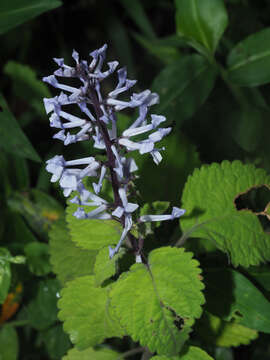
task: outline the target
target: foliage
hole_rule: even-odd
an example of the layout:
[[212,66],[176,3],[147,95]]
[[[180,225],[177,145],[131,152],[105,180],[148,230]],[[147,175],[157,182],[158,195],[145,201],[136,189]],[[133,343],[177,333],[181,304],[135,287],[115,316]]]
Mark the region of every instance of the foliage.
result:
[[[270,54],[269,3],[265,0],[258,2],[247,0],[161,0],[144,2],[140,0],[91,1],[49,0],[3,0],[0,5],[1,66],[2,78],[0,89],[0,215],[0,359],[109,360],[129,358],[133,360],[208,360],[269,359],[270,262],[270,155],[269,148]],[[51,131],[42,99],[56,96],[41,79],[54,71],[51,59],[64,57],[67,64],[71,62],[70,55],[74,47],[87,61],[89,52],[108,42],[108,60],[117,59],[121,67],[126,65],[130,79],[138,79],[134,92],[138,94],[146,87],[159,94],[160,100],[153,108],[153,113],[166,116],[165,127],[172,127],[171,133],[158,144],[163,159],[158,167],[149,154],[132,154],[139,169],[128,183],[129,202],[140,205],[135,213],[139,221],[133,223],[128,240],[124,241],[119,251],[110,259],[108,246],[116,247],[123,230],[122,222],[115,215],[112,220],[96,219],[78,219],[72,215],[79,207],[72,199],[74,194],[65,200],[57,184],[50,182],[50,176],[45,170],[45,160],[62,153],[68,159],[94,156],[99,163],[107,164],[106,150],[93,149],[92,141],[80,141],[66,148],[61,142],[51,142]],[[118,138],[136,119],[137,113],[131,110],[119,115]],[[159,220],[171,211],[172,206],[185,208],[185,213],[179,220],[164,222]],[[103,196],[110,203],[114,195],[108,175]],[[114,77],[105,82],[103,92],[110,93],[114,87]],[[87,190],[92,190],[93,176],[87,176],[83,183]],[[142,221],[149,214],[158,220],[152,223]],[[83,205],[84,212],[92,212],[93,206]],[[123,144],[120,156],[126,152]]]

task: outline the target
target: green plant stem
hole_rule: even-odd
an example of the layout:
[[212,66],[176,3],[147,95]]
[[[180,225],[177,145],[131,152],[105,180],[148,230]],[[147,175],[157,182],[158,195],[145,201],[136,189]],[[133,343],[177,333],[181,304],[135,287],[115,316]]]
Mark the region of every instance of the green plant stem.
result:
[[137,347],[139,348],[135,348],[124,353],[120,355],[117,359],[118,360],[120,360],[125,359],[125,358],[136,354],[139,353],[143,352],[146,349],[143,347]]
[[1,326],[5,325],[6,327],[6,325],[15,327],[24,326],[29,324],[29,321],[27,320],[20,320],[16,321],[13,321],[1,324]]
[[146,348],[143,354],[142,353],[142,357],[141,360],[147,360],[151,358],[153,354]]

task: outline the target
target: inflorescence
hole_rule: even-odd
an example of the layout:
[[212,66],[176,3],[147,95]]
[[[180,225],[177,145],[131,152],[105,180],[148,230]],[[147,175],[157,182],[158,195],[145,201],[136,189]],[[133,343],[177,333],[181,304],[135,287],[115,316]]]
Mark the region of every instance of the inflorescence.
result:
[[[74,49],[72,55],[76,63],[75,67],[65,66],[63,58],[53,58],[59,67],[51,76],[42,79],[57,89],[62,90],[59,95],[52,98],[45,98],[44,103],[47,114],[50,114],[50,126],[60,130],[52,137],[63,141],[67,145],[81,141],[92,141],[95,148],[106,152],[107,161],[101,161],[92,156],[75,160],[66,161],[62,155],[57,155],[47,161],[46,170],[52,174],[51,182],[59,181],[65,197],[70,196],[75,190],[78,194],[70,202],[80,205],[73,215],[79,219],[115,219],[121,222],[124,229],[117,245],[114,249],[109,246],[109,254],[111,258],[118,252],[122,243],[131,230],[138,204],[128,202],[130,184],[134,178],[134,173],[138,168],[133,158],[127,156],[128,152],[137,151],[142,155],[148,153],[152,156],[154,163],[159,164],[162,159],[160,151],[165,149],[156,147],[158,142],[171,131],[170,127],[164,128],[158,127],[166,120],[164,116],[153,114],[147,120],[148,108],[159,102],[159,95],[148,90],[138,93],[134,93],[126,100],[120,100],[119,96],[126,92],[135,85],[136,80],[128,80],[126,68],[121,68],[117,71],[118,83],[114,90],[104,95],[102,87],[102,82],[117,70],[118,61],[107,62],[108,67],[104,72],[102,69],[106,54],[107,44],[90,53],[92,60],[89,64],[84,60],[79,60],[79,55]],[[118,134],[116,113],[128,108],[138,108],[138,116],[134,122],[120,134]],[[137,223],[144,222],[171,220],[178,218],[185,213],[185,210],[174,207],[170,215],[144,215],[136,218]],[[114,203],[109,203],[99,195],[102,191],[104,179],[109,180],[113,189]],[[56,77],[79,79],[81,84],[79,88],[59,83]],[[74,104],[78,105],[83,117],[77,117],[63,110]],[[85,186],[83,180],[87,177],[98,177],[97,181],[92,184],[93,191],[89,191]],[[137,262],[141,261],[139,246],[134,245]],[[134,137],[145,133],[149,134],[142,140],[135,140]],[[84,205],[95,207],[91,212],[85,212]]]

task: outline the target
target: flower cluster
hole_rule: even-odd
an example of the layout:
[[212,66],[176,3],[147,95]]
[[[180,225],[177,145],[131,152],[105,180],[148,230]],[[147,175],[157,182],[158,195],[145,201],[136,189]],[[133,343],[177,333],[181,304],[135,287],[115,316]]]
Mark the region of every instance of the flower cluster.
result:
[[[59,67],[53,75],[43,78],[43,80],[61,91],[59,95],[52,98],[45,98],[44,103],[47,114],[50,114],[50,126],[60,130],[53,137],[60,140],[66,145],[87,140],[92,142],[94,148],[106,151],[107,161],[99,161],[93,157],[89,157],[66,161],[62,155],[57,155],[47,161],[46,170],[52,174],[51,181],[56,182],[58,180],[66,198],[75,190],[78,194],[70,202],[80,205],[74,215],[79,219],[115,219],[121,222],[123,229],[122,235],[116,248],[109,248],[109,256],[113,257],[130,231],[133,223],[133,214],[139,208],[138,204],[128,202],[129,190],[129,185],[134,177],[133,173],[138,169],[134,159],[126,156],[128,152],[137,151],[141,154],[149,153],[157,165],[162,159],[161,151],[165,148],[159,148],[155,145],[172,130],[171,129],[158,127],[166,120],[164,116],[153,114],[148,118],[148,111],[151,106],[158,103],[159,99],[158,95],[148,90],[138,93],[134,93],[127,99],[120,99],[137,81],[127,79],[127,73],[125,68],[120,68],[117,72],[118,82],[114,90],[105,95],[102,86],[102,82],[117,70],[118,61],[108,62],[106,70],[102,70],[106,53],[107,45],[90,53],[92,60],[89,64],[86,60],[80,60],[77,52],[73,51],[72,56],[75,61],[75,67],[66,66],[62,58],[53,59]],[[116,113],[128,108],[138,108],[138,115],[134,122],[120,134],[118,134]],[[170,215],[145,215],[138,218],[137,222],[171,220],[177,218],[184,214],[185,210],[174,207]],[[114,203],[109,203],[100,196],[104,179],[110,180],[114,196]],[[56,76],[66,78],[74,78],[81,83],[78,88],[57,82]],[[88,176],[97,177],[97,181],[92,184],[93,191],[87,190],[82,180]],[[80,117],[70,114],[68,108],[74,105],[78,106],[82,114]],[[148,134],[142,140],[136,140],[136,135]],[[84,205],[95,208],[89,212],[85,212]],[[137,261],[141,260],[137,252]]]

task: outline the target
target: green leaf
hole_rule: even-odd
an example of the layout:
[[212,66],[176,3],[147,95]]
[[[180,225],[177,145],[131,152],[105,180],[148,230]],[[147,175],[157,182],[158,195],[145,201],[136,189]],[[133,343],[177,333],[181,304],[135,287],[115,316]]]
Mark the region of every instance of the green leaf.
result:
[[123,256],[125,252],[124,249],[120,249],[120,250],[111,260],[109,257],[109,252],[107,246],[99,251],[96,257],[95,265],[94,268],[95,278],[95,282],[96,286],[97,286],[101,285],[104,281],[104,280],[108,279],[114,275],[116,274],[118,260]]
[[211,270],[207,270],[204,274],[204,279],[206,287],[205,291],[206,301],[205,309],[214,315],[228,321],[234,320],[239,324],[255,330],[270,333],[270,321],[269,317],[270,309],[270,303],[263,295],[245,276],[238,272],[230,269],[215,269]]
[[183,121],[191,117],[204,102],[205,102],[213,88],[216,77],[216,71],[201,55],[188,55],[183,57],[179,60],[170,64],[161,71],[155,79],[152,86],[153,90],[160,95],[160,104],[156,106],[156,112],[164,115],[171,121],[175,121],[179,127]]
[[229,77],[232,82],[242,86],[257,86],[268,83],[270,82],[270,28],[266,28],[256,33],[251,35],[236,45],[231,51],[227,59],[227,63],[229,70]]
[[139,341],[142,346],[147,346],[151,352],[157,352],[160,354],[173,355],[179,352],[183,344],[187,339],[195,318],[200,317],[202,311],[201,306],[204,302],[204,298],[201,291],[204,286],[200,279],[200,274],[201,270],[198,267],[198,262],[192,258],[192,253],[185,253],[184,249],[180,249],[168,247],[164,247],[153,251],[150,254],[147,268],[144,264],[135,264],[131,267],[129,272],[123,274],[114,285],[110,294],[113,308],[116,315],[122,325],[134,341]]
[[269,265],[265,265],[263,266],[251,267],[247,269],[248,275],[252,276],[253,280],[254,278],[256,282],[265,289],[265,290],[270,291],[270,267]]
[[120,0],[121,3],[131,18],[144,34],[146,37],[151,38],[155,38],[155,33],[152,27],[151,23],[148,19],[146,15],[143,7],[141,2],[138,0]]
[[265,233],[261,225],[257,215],[248,209],[239,211],[236,207],[235,202],[236,197],[244,193],[252,188],[266,184],[270,185],[270,178],[263,169],[257,169],[252,165],[244,165],[239,161],[235,161],[231,163],[224,160],[221,164],[214,163],[209,166],[204,166],[200,169],[196,169],[193,174],[189,177],[184,190],[182,199],[183,207],[188,211],[180,220],[181,226],[184,232],[189,231],[190,237],[199,237],[209,239],[213,241],[219,249],[227,253],[230,257],[232,264],[235,266],[241,265],[247,267],[251,265],[256,265],[263,261],[270,259],[270,249],[269,234]]
[[193,346],[188,346],[190,347],[185,347],[183,351],[179,356],[174,356],[170,357],[164,356],[155,356],[152,358],[150,359],[155,360],[202,360],[214,360],[213,358],[208,355],[205,351],[197,347]]
[[50,242],[49,243],[50,247],[49,249],[51,258],[50,259],[52,264],[53,270],[57,275],[62,284],[64,284],[68,281],[80,276],[92,274],[97,253],[97,251],[91,250],[84,250],[76,246],[72,240],[67,228],[65,220],[61,218],[61,219],[54,223],[49,233]]
[[228,24],[228,16],[223,0],[175,0],[176,12],[176,21],[177,33],[181,36],[183,36],[192,41],[202,45],[213,53],[215,52],[219,41],[223,34]]
[[[92,220],[86,219],[80,220],[73,216],[73,214],[76,210],[78,206],[69,202],[66,211],[66,218],[70,232],[72,240],[80,247],[84,249],[91,250],[99,250],[106,246],[111,246],[117,244],[120,238],[122,232],[122,228],[120,223],[116,221],[112,220]],[[86,205],[85,210],[89,211],[93,210],[93,207],[87,207]]]
[[242,345],[246,345],[258,337],[258,332],[249,328],[239,324],[233,321],[229,322],[222,320],[218,317],[206,312],[202,317],[196,324],[196,331],[200,337],[202,339],[210,344],[222,347],[236,347]]
[[114,360],[118,360],[121,354],[118,353],[112,350],[105,348],[94,350],[93,348],[89,348],[83,351],[80,351],[75,348],[72,348],[68,353],[62,360]]
[[32,146],[28,139],[21,129],[12,113],[10,111],[6,102],[0,93],[0,106],[2,107],[3,111],[0,112],[0,143],[2,148],[6,151],[14,154],[24,158],[30,159],[34,161],[40,162],[41,160],[39,156],[35,150]]
[[63,357],[70,348],[71,346],[68,335],[63,331],[62,326],[63,325],[55,325],[47,330],[39,333],[44,343],[50,359],[55,359],[57,360]]
[[179,196],[182,191],[188,175],[191,174],[195,167],[200,166],[200,161],[194,145],[185,137],[179,133],[175,133],[168,136],[160,142],[160,146],[166,149],[162,154],[163,158],[162,162],[157,166],[153,161],[152,157],[146,154],[143,156],[140,154],[132,154],[139,168],[139,172],[140,176],[136,183],[143,199],[148,202],[154,202],[158,199],[164,201],[170,201],[177,206],[179,205]]
[[9,289],[11,281],[11,272],[9,259],[11,256],[9,251],[5,248],[1,247],[0,250],[0,304],[4,303],[5,300],[8,294]]
[[40,99],[47,97],[52,97],[46,85],[42,81],[38,80],[35,72],[29,66],[14,62],[15,61],[9,61],[5,66],[3,71],[12,79],[13,92],[17,97],[21,98],[31,105],[36,111],[40,115],[46,116],[46,114],[43,103]]
[[18,355],[19,345],[18,336],[16,331],[12,326],[6,325],[1,328],[0,329],[0,359],[3,360],[16,360],[18,359]]
[[57,319],[57,298],[59,298],[59,293],[60,287],[59,282],[55,279],[49,279],[47,280],[43,280],[39,282],[38,292],[36,297],[30,302],[26,309],[27,311],[29,324],[33,327],[38,330],[43,330],[47,328],[53,324]]
[[0,34],[4,33],[17,26],[24,23],[29,20],[45,12],[53,9],[60,6],[61,2],[57,0],[14,0],[11,2],[7,0],[2,0],[0,6]]
[[48,244],[42,243],[36,241],[34,242],[28,243],[24,248],[24,252],[26,256],[29,269],[32,273],[38,276],[42,276],[47,274],[51,271],[51,267],[49,261],[49,249]]
[[114,337],[122,337],[124,334],[118,323],[112,318],[112,314],[109,308],[108,288],[95,287],[95,280],[93,276],[83,276],[67,283],[67,285],[61,292],[61,298],[58,303],[60,310],[58,315],[60,320],[64,322],[64,330],[69,333],[71,341],[74,343],[79,350],[85,350],[90,346],[94,346],[102,343],[104,339]]
[[[141,35],[137,33],[133,33],[134,38],[138,41],[137,42],[153,55],[163,62],[163,63],[168,64],[177,60],[180,60],[181,56],[180,52],[179,51],[176,46],[172,46],[168,44],[167,45],[165,40],[163,39],[155,39],[157,40],[150,39]],[[177,38],[179,42],[179,45],[182,45],[182,41],[178,36]]]

